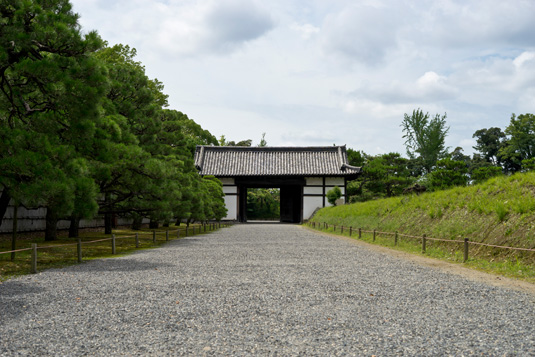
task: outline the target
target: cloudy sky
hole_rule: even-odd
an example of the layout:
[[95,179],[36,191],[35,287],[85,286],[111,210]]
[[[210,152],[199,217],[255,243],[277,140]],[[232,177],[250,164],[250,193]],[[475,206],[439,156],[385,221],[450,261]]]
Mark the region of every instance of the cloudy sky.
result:
[[217,137],[225,135],[228,140],[252,139],[256,145],[265,131],[268,146],[344,145],[374,155],[393,151],[406,154],[400,125],[404,115],[418,108],[433,115],[446,113],[450,131],[446,144],[453,149],[460,145],[468,155],[473,152],[472,134],[479,129],[495,126],[505,129],[512,114],[535,113],[535,0],[274,0],[71,0],[85,31],[96,30],[111,44],[121,43],[135,47],[149,77],[163,81],[171,108],[182,111]]

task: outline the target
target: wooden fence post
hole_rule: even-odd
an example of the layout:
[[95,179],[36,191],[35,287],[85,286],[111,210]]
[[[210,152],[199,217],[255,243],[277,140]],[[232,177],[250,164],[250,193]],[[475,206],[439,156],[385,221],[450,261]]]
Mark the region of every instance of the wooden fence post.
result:
[[468,243],[469,239],[468,238],[464,238],[464,262],[463,260],[464,264],[468,259]]
[[116,235],[112,234],[112,254],[115,255],[116,253],[116,245],[115,236]]
[[396,230],[395,234],[395,238],[394,245],[397,246],[398,242],[398,233]]
[[32,243],[31,246],[32,249],[31,254],[31,273],[36,274],[37,272],[37,245],[36,243]]
[[376,237],[376,231],[374,228],[373,233],[373,241],[375,241]]
[[169,230],[166,230],[166,241],[169,241]]
[[78,263],[82,263],[82,245],[81,238],[78,238],[77,243],[77,257]]
[[341,234],[343,234],[343,231],[344,227],[342,224],[341,229]]
[[422,237],[422,253],[425,254],[426,252],[426,237],[425,233]]
[[362,232],[361,228],[358,228],[358,237],[360,240],[362,236]]
[[153,230],[153,243],[156,243],[156,232],[157,231]]
[[352,234],[352,226],[350,226],[349,229],[349,235],[351,238]]

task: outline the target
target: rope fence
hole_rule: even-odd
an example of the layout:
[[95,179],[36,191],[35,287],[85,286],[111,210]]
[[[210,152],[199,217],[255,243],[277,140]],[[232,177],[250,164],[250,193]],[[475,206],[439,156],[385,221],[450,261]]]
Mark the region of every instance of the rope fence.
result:
[[[451,243],[463,244],[463,262],[466,262],[469,258],[469,245],[474,245],[492,248],[506,249],[516,251],[520,251],[535,252],[535,249],[494,245],[485,243],[470,241],[468,237],[462,240],[434,238],[435,237],[428,237],[424,234],[421,236],[409,235],[396,232],[387,232],[375,230],[365,230],[361,228],[357,228],[358,238],[362,240],[362,233],[372,234],[372,240],[375,241],[378,234],[394,236],[394,245],[397,245],[400,237],[416,239],[421,240],[422,249],[422,253],[426,254],[427,241],[431,241]],[[343,226],[331,225],[325,222],[321,223],[317,222],[309,222],[306,224],[310,226],[314,229],[325,230],[332,228],[335,233],[339,227],[341,235],[344,234],[344,230],[348,231],[351,238],[356,230],[352,227],[347,227]]]
[[99,239],[88,241],[83,241],[79,237],[76,243],[71,243],[51,245],[39,246],[35,243],[31,243],[31,248],[25,248],[1,252],[0,255],[5,254],[12,254],[18,252],[31,251],[31,264],[30,273],[37,273],[37,254],[38,250],[61,248],[71,246],[77,246],[77,250],[76,255],[78,263],[81,263],[83,254],[82,247],[83,244],[92,244],[107,241],[111,241],[111,252],[114,256],[116,253],[116,241],[119,239],[135,238],[135,247],[139,248],[140,239],[150,240],[154,243],[158,242],[156,237],[165,234],[165,241],[170,241],[170,233],[176,233],[176,238],[179,239],[182,231],[184,237],[205,233],[208,231],[213,231],[220,228],[229,226],[232,224],[219,222],[217,223],[213,223],[198,225],[198,232],[195,226],[175,229],[177,230],[167,230],[163,232],[158,232],[154,230],[150,232],[140,232],[133,235],[125,235],[117,236],[113,233],[110,238]]

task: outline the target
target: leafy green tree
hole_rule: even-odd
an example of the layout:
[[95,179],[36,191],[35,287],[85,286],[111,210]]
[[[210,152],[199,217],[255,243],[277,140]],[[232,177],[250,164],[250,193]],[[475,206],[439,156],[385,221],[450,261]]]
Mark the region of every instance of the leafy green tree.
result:
[[398,153],[389,153],[373,157],[368,157],[362,168],[362,175],[357,179],[349,183],[348,188],[348,194],[351,202],[369,200],[375,198],[390,197],[398,195],[415,180],[410,174],[409,165],[410,161],[402,156]]
[[94,177],[104,198],[100,203],[100,212],[104,214],[106,223],[105,232],[111,233],[113,215],[117,214],[149,217],[154,221],[169,219],[172,210],[170,201],[178,198],[180,194],[177,190],[178,185],[173,179],[177,177],[179,165],[167,150],[176,143],[169,144],[162,136],[163,125],[160,114],[163,107],[167,105],[167,96],[162,93],[163,85],[156,80],[152,80],[147,77],[143,65],[135,60],[136,51],[128,46],[116,45],[112,47],[107,47],[98,52],[96,56],[108,69],[109,89],[103,102],[102,126],[105,130],[98,132],[102,137],[90,154],[93,159]]
[[504,141],[506,137],[505,133],[503,133],[501,129],[496,127],[492,127],[487,129],[486,128],[478,130],[474,133],[472,137],[476,139],[477,144],[473,148],[479,152],[484,159],[496,166],[500,165],[501,162],[499,153]]
[[275,219],[280,217],[280,189],[270,188],[251,188],[247,190],[247,217],[251,219]]
[[328,201],[331,205],[336,206],[336,201],[341,198],[342,194],[342,193],[339,187],[337,186],[335,186],[327,192],[326,196]]
[[450,187],[467,185],[469,179],[468,172],[468,168],[466,163],[462,161],[455,161],[449,158],[446,158],[438,161],[434,170],[427,176],[432,189],[437,190],[445,189]]
[[524,171],[535,171],[535,158],[530,158],[532,159],[526,159],[522,161],[522,167]]
[[473,181],[474,184],[477,184],[482,183],[493,177],[497,176],[502,175],[502,171],[501,167],[497,166],[483,166],[485,167],[480,167],[476,168],[470,173],[470,177]]
[[523,159],[524,160],[530,159],[535,157],[535,114],[522,114],[517,117],[515,114],[512,114],[509,126],[505,129],[505,133],[508,137],[506,145],[502,146],[499,151],[499,154],[506,159],[510,160],[515,166],[516,172],[521,167]]
[[348,147],[347,152],[348,162],[350,166],[362,167],[364,164],[366,160],[367,154],[366,154],[362,151],[357,151],[353,149],[349,148]]
[[219,145],[222,146],[241,146],[250,147],[252,144],[252,140],[250,139],[240,141],[236,143],[235,141],[227,141],[225,136],[223,135],[222,135],[219,140]]
[[213,176],[207,176],[203,177],[204,186],[206,186],[208,193],[210,197],[210,210],[211,214],[208,219],[214,219],[217,221],[219,221],[227,215],[227,210],[225,206],[223,188],[221,181]]
[[430,118],[429,113],[424,114],[422,110],[418,109],[413,111],[412,115],[405,114],[404,119],[401,125],[403,129],[407,153],[410,159],[421,158],[423,167],[427,173],[431,172],[438,160],[446,157],[447,153],[447,149],[445,145],[445,139],[450,128],[446,126],[446,113],[442,116],[436,114],[434,118]]
[[[0,2],[0,89],[0,184],[3,189],[3,195],[12,196],[19,202],[28,206],[40,205],[47,207],[47,229],[45,240],[55,239],[55,227],[58,215],[69,214],[75,207],[74,201],[77,194],[93,199],[91,184],[78,184],[77,179],[78,167],[86,166],[81,149],[92,142],[94,131],[93,119],[98,112],[99,104],[106,87],[103,68],[90,54],[102,47],[103,42],[95,32],[82,36],[78,23],[78,16],[72,12],[71,5],[68,0],[34,1],[13,0]],[[85,212],[82,206],[78,206],[78,213],[92,215],[91,203]]]

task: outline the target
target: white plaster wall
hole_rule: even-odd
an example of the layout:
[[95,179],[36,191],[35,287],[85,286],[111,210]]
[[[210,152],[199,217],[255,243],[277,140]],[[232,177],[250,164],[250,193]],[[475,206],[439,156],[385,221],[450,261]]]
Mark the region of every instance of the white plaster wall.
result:
[[233,178],[219,178],[219,179],[222,183],[224,185],[234,185],[235,183],[235,179]]
[[307,177],[305,178],[306,182],[306,185],[323,185],[323,179],[320,177]]
[[321,187],[307,187],[305,186],[303,191],[305,195],[306,194],[323,194],[323,188]]
[[308,220],[317,208],[321,208],[323,205],[323,198],[321,197],[304,197],[303,204],[303,219],[307,220],[307,218]]
[[334,185],[340,186],[344,186],[344,178],[342,177],[327,177],[326,180],[326,185],[329,186],[336,186]]
[[230,195],[232,196],[226,196],[224,197],[225,205],[227,209],[227,216],[223,219],[228,220],[237,220],[238,216],[238,211],[237,206],[238,200],[238,196],[234,195]]
[[232,193],[236,194],[238,191],[237,186],[223,186],[223,192],[226,194]]

